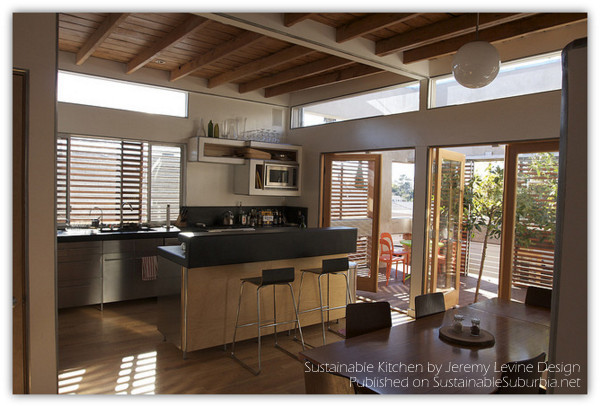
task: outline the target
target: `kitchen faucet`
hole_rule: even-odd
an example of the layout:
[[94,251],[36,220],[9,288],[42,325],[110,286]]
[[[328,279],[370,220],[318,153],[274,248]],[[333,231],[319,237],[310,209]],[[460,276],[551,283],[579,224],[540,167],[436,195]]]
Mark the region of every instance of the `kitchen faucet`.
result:
[[[103,218],[103,212],[101,208],[96,206],[91,209],[90,210],[88,215],[92,215],[90,214],[96,209],[98,209],[100,212],[100,217],[96,219],[98,224],[94,226],[101,226]],[[92,225],[94,225],[94,220],[92,220]]]
[[[126,206],[128,206],[131,212],[134,213],[135,213],[135,211],[133,207],[130,202],[124,201],[123,200],[122,207],[123,209]],[[122,228],[124,223],[123,221],[123,217],[121,214],[121,226]]]

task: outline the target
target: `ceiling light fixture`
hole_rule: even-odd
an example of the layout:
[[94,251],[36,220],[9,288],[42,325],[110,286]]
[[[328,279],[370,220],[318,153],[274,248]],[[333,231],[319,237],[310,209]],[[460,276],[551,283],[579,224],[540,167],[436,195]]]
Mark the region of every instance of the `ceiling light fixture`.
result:
[[458,83],[465,87],[474,89],[486,86],[492,82],[496,77],[500,68],[500,59],[499,54],[495,47],[488,42],[479,40],[479,13],[477,13],[476,34],[476,40],[463,45],[457,52],[454,57],[452,63],[452,70],[454,77]]

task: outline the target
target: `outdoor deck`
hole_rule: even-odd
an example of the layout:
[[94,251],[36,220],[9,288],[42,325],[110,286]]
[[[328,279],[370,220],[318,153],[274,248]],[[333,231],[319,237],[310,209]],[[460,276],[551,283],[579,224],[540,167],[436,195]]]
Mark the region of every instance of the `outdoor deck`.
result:
[[[378,292],[374,293],[363,291],[357,291],[357,296],[370,300],[377,301],[388,301],[393,309],[405,313],[409,305],[409,297],[410,279],[408,279],[404,285],[401,280],[401,270],[398,271],[398,280],[394,279],[395,272],[393,267],[388,287],[386,285],[385,268],[380,268],[378,276]],[[479,300],[497,297],[498,288],[497,283],[499,264],[499,245],[490,244],[488,248],[484,270],[479,292]],[[481,255],[481,243],[472,242],[471,253],[471,257],[469,263],[469,271],[468,275],[461,275],[460,280],[459,306],[463,306],[473,303]],[[512,293],[513,300],[523,302],[525,298],[526,289],[513,286]]]

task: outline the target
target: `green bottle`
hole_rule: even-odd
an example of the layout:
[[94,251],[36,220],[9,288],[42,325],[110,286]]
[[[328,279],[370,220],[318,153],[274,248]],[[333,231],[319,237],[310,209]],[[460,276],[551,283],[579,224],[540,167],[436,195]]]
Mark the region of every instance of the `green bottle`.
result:
[[207,136],[212,138],[213,136],[214,138],[213,128],[213,124],[211,119],[208,124],[208,129],[207,134],[208,132]]
[[220,137],[219,132],[219,125],[218,123],[214,125],[214,136],[215,138],[219,138]]

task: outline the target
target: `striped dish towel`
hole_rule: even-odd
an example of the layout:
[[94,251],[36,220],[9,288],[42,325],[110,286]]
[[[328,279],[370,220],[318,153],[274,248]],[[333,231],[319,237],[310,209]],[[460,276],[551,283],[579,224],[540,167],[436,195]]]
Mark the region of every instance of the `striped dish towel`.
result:
[[157,256],[148,256],[146,257],[142,257],[142,280],[146,281],[155,280],[157,277]]

